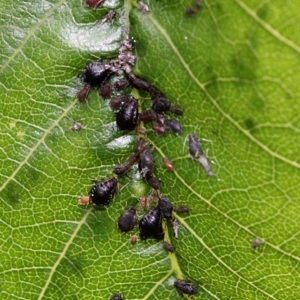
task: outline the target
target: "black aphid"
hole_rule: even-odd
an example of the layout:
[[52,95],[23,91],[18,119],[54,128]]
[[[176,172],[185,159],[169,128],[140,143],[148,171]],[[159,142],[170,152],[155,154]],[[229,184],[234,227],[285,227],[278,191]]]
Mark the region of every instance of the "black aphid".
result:
[[143,151],[146,145],[146,142],[144,138],[139,138],[139,139],[135,147],[135,151],[134,149],[135,154],[140,154],[141,151]]
[[123,90],[126,89],[129,85],[130,84],[128,80],[124,79],[120,79],[122,80],[119,80],[114,83],[114,87],[115,89],[121,91],[119,90]]
[[123,300],[122,296],[119,294],[114,294],[111,298],[111,300]]
[[116,116],[116,120],[118,128],[122,130],[132,130],[137,126],[138,114],[138,103],[136,99],[132,97],[132,98],[123,103],[119,111]]
[[173,245],[165,241],[163,243],[163,247],[169,252],[174,253],[175,251],[175,249]]
[[163,229],[162,226],[162,218],[160,210],[158,206],[149,210],[142,218],[139,222],[139,226],[140,234],[142,240],[145,240],[151,237],[158,239],[158,240],[163,239],[164,235]]
[[136,207],[130,207],[130,208],[123,212],[121,216],[119,217],[118,222],[118,228],[123,232],[127,232],[132,230],[137,223],[137,211]]
[[131,85],[132,86],[139,90],[142,90],[148,92],[150,88],[151,85],[145,80],[141,78],[137,77],[133,76],[135,77],[130,77],[130,81]]
[[90,199],[91,203],[95,205],[96,206],[105,206],[109,204],[109,203],[113,197],[116,191],[118,183],[116,179],[115,178],[111,178],[111,179],[106,180],[96,183],[92,188],[89,194]]
[[201,144],[199,139],[194,133],[190,133],[192,134],[189,134],[189,152],[191,156],[197,158],[202,152]]
[[139,121],[146,122],[144,123],[149,123],[155,121],[157,118],[156,113],[152,110],[147,110],[143,112],[139,115]]
[[197,293],[197,289],[195,287],[192,283],[188,283],[183,280],[178,280],[174,282],[174,286],[181,292],[188,295],[195,295]]
[[146,146],[145,146],[144,150],[140,153],[139,167],[139,171],[141,172],[144,177],[150,176],[153,174],[154,170],[154,164],[152,152],[150,148]]
[[114,168],[113,173],[121,177],[126,175],[129,171],[131,169],[131,165],[127,163],[123,163],[123,164],[118,165]]
[[180,109],[174,106],[172,106],[169,108],[170,112],[172,112],[178,115],[182,116],[183,115],[183,111]]
[[105,83],[106,83],[108,79],[112,76],[114,72],[112,71],[110,66],[108,63],[102,62],[92,62],[87,64],[83,72],[82,77],[83,82],[93,87],[99,87]]
[[175,133],[173,134],[177,135],[181,134],[183,129],[181,124],[178,121],[174,120],[166,120],[166,125],[168,126],[172,133]]
[[155,177],[147,175],[146,178],[146,179],[148,183],[152,188],[156,190],[160,190],[160,188],[161,188],[159,179]]
[[168,111],[170,107],[170,103],[167,98],[166,98],[163,96],[158,96],[153,99],[152,107],[155,112],[159,113]]
[[160,197],[158,203],[158,205],[159,207],[163,218],[171,218],[172,216],[173,207],[170,201],[167,197]]
[[176,207],[176,212],[183,214],[188,213],[189,213],[190,209],[187,205],[183,205],[179,206],[177,209]]

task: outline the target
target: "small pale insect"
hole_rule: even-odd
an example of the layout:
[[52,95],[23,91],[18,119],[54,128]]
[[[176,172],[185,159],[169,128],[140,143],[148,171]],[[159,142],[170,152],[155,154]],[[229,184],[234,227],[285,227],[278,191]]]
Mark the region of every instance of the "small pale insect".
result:
[[136,245],[137,244],[138,238],[136,235],[133,235],[130,239],[130,244],[132,245]]
[[177,220],[178,219],[174,219],[172,223],[173,225],[173,230],[175,238],[178,238],[179,224]]
[[163,164],[168,171],[173,172],[175,171],[175,168],[172,162],[172,161],[167,158],[163,158],[162,160]]
[[252,243],[252,247],[254,250],[261,246],[264,242],[260,239],[259,238],[255,238],[257,239],[254,239]]
[[108,12],[102,19],[101,24],[106,23],[104,22],[110,21],[114,19],[116,15],[116,12],[112,10]]
[[203,154],[204,155],[200,155],[197,160],[199,161],[199,162],[203,167],[205,171],[208,176],[212,176],[213,174],[210,164],[210,163],[207,157]]
[[81,197],[78,201],[78,204],[81,205],[89,205],[91,202],[91,200],[89,196],[85,196]]
[[69,128],[69,130],[74,131],[79,131],[85,127],[79,122],[77,122],[75,121],[73,125]]

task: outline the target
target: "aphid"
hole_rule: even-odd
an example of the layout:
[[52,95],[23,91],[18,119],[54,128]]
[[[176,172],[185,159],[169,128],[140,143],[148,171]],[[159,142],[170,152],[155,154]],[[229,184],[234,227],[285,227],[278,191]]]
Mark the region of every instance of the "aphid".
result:
[[175,219],[172,221],[173,229],[173,230],[175,238],[178,238],[178,234],[179,226],[177,219]]
[[153,131],[158,135],[162,136],[166,135],[167,131],[166,127],[162,126],[158,124],[153,124],[152,127]]
[[149,13],[150,11],[147,5],[141,1],[139,1],[139,4],[138,2],[141,11],[145,14],[145,13]]
[[130,244],[133,245],[137,244],[138,238],[136,235],[132,235],[134,236],[131,236],[130,240]]
[[120,130],[132,130],[136,127],[138,118],[138,103],[136,99],[132,97],[132,98],[123,103],[119,111],[116,116],[116,121],[117,125]]
[[119,217],[118,222],[118,228],[123,232],[128,232],[132,230],[137,223],[137,213],[136,215],[137,210],[136,207],[130,207],[130,208],[123,212],[121,216]]
[[257,238],[255,239],[254,239],[252,243],[252,247],[254,250],[258,248],[258,247],[264,243],[261,239]]
[[188,283],[183,280],[178,280],[174,282],[174,286],[181,292],[188,295],[195,295],[197,293],[197,289],[195,287],[192,283]]
[[187,16],[191,16],[195,14],[195,10],[192,8],[188,7],[187,9],[186,7],[185,14]]
[[114,173],[119,176],[121,177],[126,175],[129,171],[131,167],[131,165],[127,163],[123,163],[123,164],[118,165],[114,168],[113,173]]
[[173,207],[170,201],[167,197],[160,197],[158,201],[158,205],[159,207],[163,218],[171,218],[172,216]]
[[78,201],[78,204],[81,205],[87,205],[91,203],[91,200],[89,196],[85,196],[81,197]]
[[139,200],[140,205],[143,209],[147,209],[149,206],[149,198],[146,196],[142,196]]
[[152,110],[147,110],[143,112],[139,115],[139,121],[146,122],[144,123],[149,123],[155,121],[157,118],[156,113]]
[[96,8],[104,2],[106,0],[86,0],[86,5],[92,8]]
[[163,114],[159,113],[156,114],[158,124],[162,126],[166,125],[165,124],[165,118]]
[[180,109],[174,106],[172,106],[169,108],[169,112],[170,111],[178,115],[182,116],[183,115],[183,111]]
[[114,19],[116,15],[116,12],[112,10],[108,12],[102,19],[101,24],[106,23],[104,22],[110,21]]
[[135,152],[136,154],[140,154],[141,151],[143,151],[146,145],[146,143],[145,139],[141,137],[141,139],[140,137],[135,147],[134,153]]
[[109,204],[115,193],[118,185],[117,179],[113,178],[99,182],[94,185],[90,191],[89,196],[92,204],[96,206],[105,206]]
[[120,80],[119,80],[114,83],[114,88],[117,90],[122,90],[126,89],[129,85],[130,84],[128,80],[124,79]]
[[90,91],[90,87],[88,86],[84,86],[77,94],[77,98],[80,102],[84,102],[88,97]]
[[177,209],[176,207],[176,212],[184,214],[187,213],[189,213],[190,209],[187,205],[183,205],[179,206]]
[[69,130],[74,131],[79,131],[85,127],[79,122],[74,122],[74,123],[69,129]]
[[138,135],[143,135],[144,136],[147,132],[145,128],[143,127],[139,127],[139,125],[136,129],[136,133],[140,134]]
[[107,82],[107,80],[111,77],[114,72],[112,70],[111,65],[105,62],[101,62],[97,61],[98,62],[92,62],[87,64],[83,72],[82,76],[83,82],[93,87],[99,87],[102,85]]
[[160,190],[161,186],[160,187],[160,182],[158,178],[150,176],[151,177],[147,176],[146,175],[146,179],[148,183],[152,188],[156,190]]
[[148,174],[151,175],[152,175],[154,171],[154,164],[152,152],[150,148],[146,146],[145,146],[144,150],[140,153],[139,168],[139,170],[143,175],[145,178]]
[[202,4],[200,0],[194,0],[194,5],[196,8],[196,9],[200,10],[202,8]]
[[152,107],[155,112],[159,113],[164,112],[169,110],[170,106],[170,101],[169,103],[168,99],[163,96],[158,96],[153,99]]
[[170,130],[176,135],[177,135],[181,134],[183,129],[181,124],[178,121],[174,120],[166,120],[166,123]]
[[173,172],[175,171],[175,168],[172,162],[172,161],[167,158],[163,158],[162,161],[164,166],[168,171]]
[[123,300],[122,296],[119,294],[114,294],[111,298],[111,300]]
[[189,134],[189,152],[191,156],[197,158],[201,153],[202,152],[201,145],[199,138],[193,133]]
[[99,95],[103,98],[105,99],[110,97],[112,91],[112,87],[109,84],[105,84],[107,85],[102,86],[99,91]]
[[121,95],[123,96],[119,96],[114,98],[110,100],[109,104],[112,110],[116,110],[120,108],[123,103],[128,100],[129,100],[129,96],[125,95]]
[[151,237],[153,237],[159,240],[164,238],[164,234],[162,226],[162,219],[160,210],[158,206],[149,210],[142,218],[139,222],[139,226],[140,234],[142,240],[145,240]]
[[163,243],[163,247],[169,252],[174,253],[175,251],[175,249],[173,245],[165,241]]
[[207,157],[203,154],[204,155],[200,155],[198,158],[199,163],[202,165],[205,171],[208,176],[212,176],[213,174],[210,164]]

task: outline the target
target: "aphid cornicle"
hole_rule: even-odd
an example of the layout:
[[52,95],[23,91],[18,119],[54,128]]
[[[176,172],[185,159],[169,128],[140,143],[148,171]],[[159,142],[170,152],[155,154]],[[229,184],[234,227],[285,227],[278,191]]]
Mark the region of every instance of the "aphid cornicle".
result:
[[123,103],[119,111],[116,116],[116,122],[119,129],[124,130],[132,130],[137,126],[138,114],[138,103],[136,99],[132,97],[131,98]]
[[112,76],[114,72],[109,68],[109,64],[108,63],[96,61],[97,62],[92,62],[87,64],[83,72],[82,77],[83,82],[93,87],[99,87],[105,83],[106,83],[108,79]]
[[192,283],[189,283],[183,280],[178,280],[174,282],[174,286],[181,292],[188,295],[195,295],[197,293],[197,289],[195,287]]
[[116,191],[118,183],[116,179],[112,178],[110,179],[99,182],[94,185],[90,191],[89,195],[91,203],[96,206],[107,206],[113,197]]
[[159,207],[163,218],[172,218],[172,215],[173,207],[170,201],[167,197],[160,197],[158,201],[158,205]]
[[159,240],[163,239],[164,235],[163,229],[162,226],[162,218],[160,210],[158,206],[156,206],[148,211],[142,218],[139,222],[139,226],[140,234],[142,240],[145,240],[151,237],[155,238]]
[[123,232],[128,232],[132,230],[137,223],[137,211],[136,207],[132,207],[134,206],[131,207],[122,213],[118,220],[118,228]]

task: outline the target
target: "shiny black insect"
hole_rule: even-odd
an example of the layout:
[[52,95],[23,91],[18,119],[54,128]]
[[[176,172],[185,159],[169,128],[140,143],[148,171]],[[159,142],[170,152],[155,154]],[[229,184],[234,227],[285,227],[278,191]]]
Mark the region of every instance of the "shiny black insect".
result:
[[159,207],[163,218],[171,218],[172,216],[173,207],[170,201],[167,197],[160,197],[158,203],[158,205]]
[[137,211],[136,207],[130,207],[130,208],[123,212],[121,216],[119,217],[118,222],[118,228],[123,232],[128,232],[132,230],[137,223]]
[[144,150],[140,153],[139,168],[139,170],[142,174],[145,177],[149,176],[149,178],[151,177],[154,171],[154,164],[152,152],[150,148],[146,146],[145,146]]
[[169,110],[171,105],[167,98],[166,98],[163,96],[158,96],[153,99],[153,101],[152,106],[153,110],[157,112],[158,113],[165,112]]
[[163,229],[162,226],[162,218],[160,210],[158,206],[157,206],[148,211],[142,218],[139,222],[139,224],[140,236],[142,240],[145,240],[152,237],[157,239],[159,240],[163,239],[164,235]]
[[123,300],[122,296],[119,294],[114,294],[111,298],[111,300]]
[[111,70],[109,64],[104,62],[98,62],[92,62],[87,64],[83,72],[82,77],[83,82],[93,87],[99,87],[105,83],[106,83],[108,79],[112,76],[114,72],[112,71]]
[[138,114],[138,103],[136,99],[133,97],[123,103],[119,111],[116,116],[116,120],[118,128],[122,130],[132,130],[137,126]]
[[187,213],[191,210],[190,209],[187,205],[183,205],[179,206],[177,209],[176,207],[176,212],[183,214]]
[[181,124],[178,121],[174,120],[166,120],[166,125],[168,126],[172,133],[175,133],[173,134],[177,135],[181,134],[183,129]]
[[191,156],[196,158],[199,157],[199,156],[202,151],[200,141],[198,137],[193,133],[192,133],[190,134],[189,135],[189,152]]
[[155,87],[154,87],[145,80],[141,78],[135,76],[131,76],[129,77],[131,85],[132,86],[139,90],[145,91],[151,94],[156,94],[158,92]]
[[165,241],[163,243],[163,247],[169,252],[174,253],[175,251],[175,249],[173,245]]
[[96,183],[92,188],[89,194],[90,199],[92,204],[96,206],[105,206],[109,204],[109,203],[113,197],[116,191],[118,183],[116,179],[115,178],[111,178],[111,179],[106,180]]
[[192,283],[188,283],[183,280],[178,280],[174,282],[174,286],[181,292],[188,295],[195,295],[197,293],[197,289],[195,287]]

